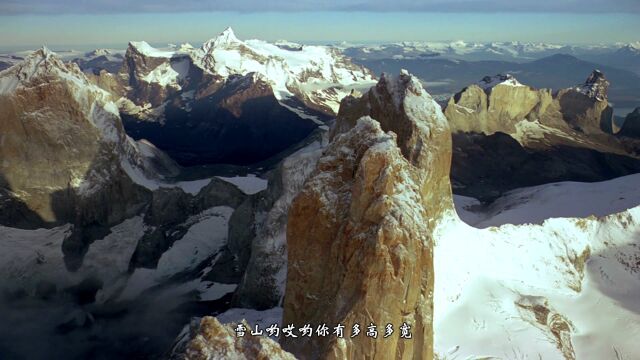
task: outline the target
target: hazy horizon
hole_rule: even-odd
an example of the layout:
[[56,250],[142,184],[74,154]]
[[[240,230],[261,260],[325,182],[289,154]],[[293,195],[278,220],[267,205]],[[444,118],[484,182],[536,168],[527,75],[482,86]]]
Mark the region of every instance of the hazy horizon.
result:
[[125,48],[128,41],[143,40],[155,44],[191,42],[198,43],[214,37],[230,25],[241,39],[260,39],[270,41],[282,39],[314,44],[342,42],[375,43],[406,41],[452,41],[461,40],[471,42],[511,41],[565,44],[605,44],[634,42],[640,40],[640,14],[603,13],[599,14],[590,13],[488,12],[423,12],[349,11],[235,12],[183,12],[90,13],[84,14],[64,13],[49,15],[30,13],[0,16],[0,49],[26,49],[46,45],[50,47],[74,47],[107,45]]

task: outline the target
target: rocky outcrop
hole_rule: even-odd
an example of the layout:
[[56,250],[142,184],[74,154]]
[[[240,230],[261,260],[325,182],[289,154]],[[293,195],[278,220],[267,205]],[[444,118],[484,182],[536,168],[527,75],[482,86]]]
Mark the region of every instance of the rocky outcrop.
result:
[[608,104],[607,97],[607,92],[609,84],[603,73],[595,69],[585,82],[585,83],[577,87],[561,90],[557,93],[556,98],[560,106],[560,110],[566,123],[572,128],[589,135],[597,135],[602,133],[613,134],[613,108]]
[[551,122],[558,126],[558,122],[553,120],[559,118],[558,108],[550,108],[553,102],[551,90],[537,90],[519,83],[512,77],[498,75],[483,79],[480,83],[471,85],[451,98],[445,110],[445,114],[450,123],[452,133],[463,132],[475,132],[490,135],[496,132],[515,133],[517,124],[526,118],[532,121],[538,121],[545,124]]
[[590,75],[587,79],[584,84],[575,89],[580,92],[589,97],[599,101],[603,101],[607,100],[607,92],[610,85],[609,81],[605,77],[601,71],[596,69]]
[[449,127],[440,107],[422,87],[418,79],[403,70],[398,77],[392,77],[384,73],[377,85],[361,97],[349,96],[343,99],[335,126],[332,130],[331,137],[333,138],[353,127],[358,119],[363,116],[369,116],[378,121],[384,131],[391,131],[397,134],[399,146],[405,158],[415,166],[424,169],[432,169],[428,173],[429,178],[425,182],[430,189],[424,189],[423,196],[443,196],[439,200],[448,201],[449,189],[449,173],[451,157],[451,141]]
[[630,113],[626,116],[623,124],[620,130],[616,135],[623,137],[628,137],[638,139],[640,139],[640,107],[637,107]]
[[213,207],[226,206],[235,209],[241,205],[247,196],[235,186],[225,181],[213,177],[209,183],[195,195],[189,194],[178,188],[161,188],[154,191],[146,209],[144,220],[149,227],[138,243],[130,262],[130,268],[157,268],[159,258],[177,241],[183,238],[192,224],[188,221],[189,217],[193,216]]
[[[433,292],[433,225],[445,209],[451,205],[448,174],[451,151],[450,133],[445,119],[437,105],[423,89],[417,79],[405,72],[396,78],[383,76],[377,86],[359,99],[348,97],[343,101],[331,142],[320,159],[316,169],[292,204],[287,228],[288,268],[283,323],[297,326],[343,323],[349,329],[357,323],[364,329],[373,323],[382,328],[388,323],[396,327],[396,334],[387,338],[366,336],[338,338],[334,337],[282,338],[283,347],[302,359],[329,359],[356,358],[387,359],[433,358],[432,302]],[[412,339],[400,338],[398,328],[404,323],[411,325]]]
[[[519,83],[512,75],[500,75],[485,78],[477,84],[471,85],[452,97],[444,110],[452,130],[454,145],[452,175],[454,190],[458,193],[489,201],[505,191],[520,187],[560,181],[600,181],[626,175],[640,171],[640,163],[632,144],[618,136],[613,136],[612,108],[608,103],[606,94],[609,84],[602,73],[595,70],[583,85],[554,92],[548,89],[537,90]],[[500,162],[495,161],[496,156],[500,158]]]
[[540,329],[550,338],[555,342],[557,348],[566,360],[575,360],[576,357],[571,337],[573,332],[575,332],[575,326],[566,317],[559,313],[549,305],[548,299],[543,297],[527,296],[523,296],[515,303],[523,320]]
[[[582,137],[582,135],[599,135],[612,133],[612,110],[607,101],[606,92],[609,84],[602,73],[595,70],[583,85],[572,88],[562,89],[555,93],[548,89],[535,89],[521,84],[511,75],[500,75],[485,78],[477,84],[471,85],[452,97],[446,107],[445,113],[451,125],[452,132],[475,132],[490,135],[496,132],[515,134],[525,121],[555,129],[566,134],[566,137]],[[535,142],[534,139],[521,139],[522,142]],[[581,142],[577,138],[576,143]]]
[[288,360],[295,360],[296,358],[291,354],[281,349],[277,342],[267,337],[246,335],[241,337],[236,336],[235,328],[239,325],[243,325],[246,330],[250,328],[246,322],[238,324],[222,324],[214,317],[204,317],[200,322],[199,326],[190,336],[191,339],[187,345],[184,353],[178,358],[188,360],[221,360],[225,359],[252,360],[265,360],[269,359]]

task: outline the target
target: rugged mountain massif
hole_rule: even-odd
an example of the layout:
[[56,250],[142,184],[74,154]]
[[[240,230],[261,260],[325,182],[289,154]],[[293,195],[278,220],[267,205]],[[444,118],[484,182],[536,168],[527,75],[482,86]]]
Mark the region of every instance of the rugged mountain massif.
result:
[[[607,90],[609,83],[601,72],[595,70],[582,85],[553,92],[547,88],[538,90],[522,84],[511,75],[499,75],[485,78],[477,84],[471,85],[452,97],[446,107],[445,112],[451,126],[454,142],[452,177],[455,191],[461,194],[488,199],[510,189],[559,181],[600,181],[640,171],[636,152],[630,149],[630,143],[614,135],[613,111],[607,100]],[[496,163],[494,158],[500,158],[502,162]]]
[[116,73],[101,72],[96,78],[97,83],[121,98],[119,103],[127,131],[135,138],[146,138],[186,165],[213,163],[251,164],[269,158],[302,140],[337,111],[340,99],[352,89],[372,84],[373,77],[367,69],[353,64],[334,49],[317,46],[301,46],[297,48],[276,45],[257,40],[242,41],[236,38],[230,27],[217,37],[206,42],[199,49],[186,44],[169,51],[155,49],[144,42],[130,42],[122,68]]
[[72,235],[68,237],[64,250],[69,256],[68,265],[73,267],[75,256],[84,252],[88,243],[105,235],[106,229],[138,213],[150,199],[150,191],[136,183],[138,178],[162,176],[159,170],[170,172],[174,167],[172,161],[162,156],[149,143],[134,143],[124,132],[117,108],[107,93],[90,83],[74,64],[66,64],[44,47],[33,53],[21,63],[0,73],[0,107],[2,111],[0,156],[2,160],[0,171],[3,203],[0,218],[3,225],[33,228],[74,223]]
[[[115,61],[116,54],[100,51],[88,57],[97,59],[93,65],[76,60],[67,62],[45,48],[27,56],[0,74],[2,182],[1,236],[8,251],[0,260],[2,272],[11,276],[2,279],[4,297],[0,303],[0,313],[7,315],[7,326],[21,329],[13,333],[0,332],[1,339],[12,339],[7,350],[39,357],[44,349],[28,348],[25,331],[49,340],[48,331],[62,331],[85,346],[59,348],[48,355],[90,352],[127,334],[78,330],[128,326],[150,335],[139,351],[156,355],[190,315],[220,311],[233,304],[267,309],[282,302],[286,272],[285,236],[289,206],[318,159],[327,132],[323,122],[334,110],[342,94],[373,79],[367,70],[350,64],[346,58],[328,48],[273,45],[258,41],[240,42],[230,29],[198,50],[184,46],[171,52],[154,49],[144,42],[131,43],[118,73],[99,67]],[[261,179],[237,166],[223,170],[232,176],[198,178],[189,182],[177,180],[213,172],[206,169],[185,169],[174,162],[197,163],[192,159],[208,164],[226,160],[242,164],[269,159]],[[26,310],[24,316],[36,315],[40,306],[51,308],[49,321],[36,329],[19,326],[10,311],[15,301],[34,301],[34,307]],[[132,355],[136,347],[114,347],[108,351],[124,356]],[[164,329],[155,328],[149,317],[169,318]],[[154,142],[168,147],[170,157],[154,146]],[[157,296],[170,296],[166,304],[152,300]],[[151,138],[133,141],[128,135]],[[95,68],[80,71],[78,64]],[[139,311],[121,313],[122,307]],[[107,271],[100,267],[114,261]]]
[[[228,277],[218,273],[211,279],[224,281],[218,284],[205,278],[216,265],[217,257],[229,253],[227,239],[231,229],[253,225],[242,217],[232,215],[250,196],[265,189],[267,181],[252,175],[207,178],[191,181],[173,180],[183,170],[169,157],[147,141],[134,141],[126,134],[113,96],[95,85],[72,63],[66,63],[44,47],[0,74],[1,140],[0,144],[1,168],[0,235],[5,251],[0,259],[2,296],[0,310],[7,328],[17,328],[12,332],[0,332],[3,348],[37,358],[48,349],[28,347],[26,332],[49,341],[51,332],[62,331],[85,345],[73,348],[61,347],[47,355],[57,357],[70,352],[79,356],[113,341],[114,332],[76,331],[97,322],[107,330],[118,323],[132,322],[136,328],[145,327],[150,336],[145,346],[147,353],[161,353],[192,312],[179,310],[162,329],[154,329],[148,317],[172,313],[174,309],[150,300],[150,295],[174,291],[170,302],[175,306],[190,306],[202,300],[214,302],[205,308],[226,308],[228,303],[216,301],[233,291],[248,263],[232,256],[226,264]],[[37,316],[39,307],[50,308],[47,323],[35,328],[19,325],[21,316]],[[14,316],[11,309],[23,300],[35,304]],[[132,348],[110,348],[113,354],[131,354]],[[125,306],[142,310],[123,314],[117,308]],[[118,316],[105,315],[115,310]]]

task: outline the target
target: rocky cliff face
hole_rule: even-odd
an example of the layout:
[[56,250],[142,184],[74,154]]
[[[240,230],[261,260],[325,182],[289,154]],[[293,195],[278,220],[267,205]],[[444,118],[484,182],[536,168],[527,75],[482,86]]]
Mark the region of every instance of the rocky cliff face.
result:
[[621,128],[615,134],[617,138],[620,138],[628,152],[636,156],[640,156],[640,106],[626,116]]
[[313,142],[283,160],[274,173],[271,179],[269,188],[255,207],[250,210],[255,214],[253,224],[254,231],[248,239],[249,245],[242,249],[250,253],[242,278],[234,294],[233,303],[236,307],[260,309],[268,309],[281,305],[284,294],[287,268],[287,252],[286,239],[288,214],[292,202],[303,186],[306,180],[314,170],[318,160],[326,143],[327,136],[326,131],[318,131]]
[[[490,199],[509,189],[558,181],[600,181],[640,171],[640,164],[629,143],[613,135],[612,110],[607,101],[606,92],[609,84],[602,73],[595,70],[583,85],[554,92],[547,89],[538,90],[521,84],[512,76],[502,75],[488,77],[453,96],[447,105],[445,112],[453,133],[454,149],[452,176],[454,188],[458,193],[485,199]],[[501,157],[501,162],[495,162],[495,156]]]
[[541,119],[547,111],[552,102],[552,95],[550,90],[537,90],[519,83],[513,78],[500,75],[483,79],[480,83],[471,85],[451,98],[445,110],[445,114],[450,122],[452,132],[471,132],[484,133],[488,135],[498,132],[515,133],[517,123],[528,117],[532,117],[531,121],[536,120],[541,120],[546,123],[548,118]]
[[640,107],[635,109],[625,117],[625,120],[620,130],[616,135],[620,136],[633,138],[640,139]]
[[587,79],[585,83],[574,88],[560,90],[557,94],[556,97],[560,105],[560,110],[564,119],[570,127],[589,135],[597,135],[602,133],[613,134],[613,108],[608,104],[607,97],[607,91],[609,87],[609,83],[606,79],[603,73],[598,70],[594,70]]
[[92,85],[74,64],[65,64],[44,47],[33,53],[21,63],[0,73],[0,107],[2,111],[0,156],[3,160],[0,169],[4,191],[24,203],[45,224],[58,224],[69,222],[80,224],[114,224],[138,211],[149,194],[132,180],[126,171],[145,173],[145,159],[140,153],[138,146],[126,136],[115,105],[106,92]]
[[428,179],[424,182],[428,189],[423,189],[423,196],[442,196],[441,200],[445,202],[449,201],[449,172],[451,161],[451,143],[449,127],[440,107],[422,87],[418,79],[403,70],[399,76],[395,77],[384,74],[376,86],[360,97],[354,96],[349,96],[343,99],[335,126],[332,130],[332,138],[353,127],[356,120],[363,116],[369,116],[378,121],[384,131],[391,131],[397,134],[399,146],[405,158],[415,166],[422,169],[433,169],[427,173]]
[[450,153],[450,137],[447,124],[437,105],[412,76],[404,72],[396,78],[384,76],[377,85],[360,99],[348,98],[343,101],[333,139],[318,162],[317,168],[294,201],[290,211],[287,231],[288,247],[288,270],[283,323],[299,326],[342,323],[349,327],[358,323],[363,329],[373,323],[383,327],[387,322],[399,327],[403,322],[412,325],[413,338],[409,340],[396,336],[385,339],[381,337],[282,339],[283,347],[303,359],[373,358],[386,359],[433,358],[432,332],[433,290],[432,225],[451,202],[448,180]]

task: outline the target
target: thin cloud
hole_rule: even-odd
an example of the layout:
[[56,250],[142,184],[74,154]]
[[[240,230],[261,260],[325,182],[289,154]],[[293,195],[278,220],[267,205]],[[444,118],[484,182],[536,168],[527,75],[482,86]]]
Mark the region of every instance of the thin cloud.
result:
[[281,12],[316,11],[334,11],[411,12],[419,11],[426,12],[547,12],[576,13],[629,13],[640,14],[640,0],[533,0],[529,1],[499,0],[403,0],[396,1],[380,0],[365,1],[359,0],[330,0],[326,1],[308,0],[287,1],[283,0],[238,0],[234,1],[206,0],[202,1],[192,0],[179,1],[171,0],[142,0],[133,2],[122,0],[73,1],[69,0],[1,0],[0,5],[0,14],[7,15],[36,14],[96,14],[168,12],[221,11],[254,12],[276,11]]

